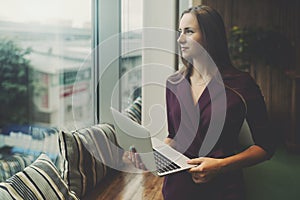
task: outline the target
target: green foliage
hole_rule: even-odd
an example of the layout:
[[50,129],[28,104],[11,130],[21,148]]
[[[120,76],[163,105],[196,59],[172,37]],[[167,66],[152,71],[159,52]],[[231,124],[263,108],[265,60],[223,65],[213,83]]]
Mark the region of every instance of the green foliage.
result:
[[234,25],[230,32],[229,39],[229,48],[233,62],[236,66],[242,69],[249,68],[252,62],[257,62],[265,64],[274,67],[285,68],[289,68],[293,61],[293,47],[287,38],[283,35],[277,31],[271,29],[253,28],[244,28],[242,29]]
[[4,38],[0,38],[0,78],[1,82],[0,91],[0,111],[0,127],[10,123],[15,123],[22,124],[27,123],[29,119],[29,114],[30,94],[29,88],[31,87],[30,72],[30,61],[25,57],[31,53],[31,49],[23,49],[18,46],[14,41]]

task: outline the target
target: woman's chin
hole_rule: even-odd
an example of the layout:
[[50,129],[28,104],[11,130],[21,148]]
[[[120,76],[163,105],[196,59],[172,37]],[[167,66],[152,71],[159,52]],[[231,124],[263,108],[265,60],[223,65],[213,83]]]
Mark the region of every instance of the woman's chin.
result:
[[181,57],[187,60],[191,59],[189,58],[191,57],[187,54],[183,52],[181,53]]

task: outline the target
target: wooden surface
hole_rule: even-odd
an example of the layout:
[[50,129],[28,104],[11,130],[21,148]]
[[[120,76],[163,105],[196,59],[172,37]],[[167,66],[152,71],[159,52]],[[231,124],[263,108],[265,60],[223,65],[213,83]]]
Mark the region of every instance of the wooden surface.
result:
[[[293,55],[293,59],[290,67],[294,68],[300,73],[300,52],[300,16],[299,12],[300,6],[300,1],[296,0],[253,0],[249,1],[233,0],[202,0],[202,4],[211,6],[220,12],[224,20],[227,31],[229,31],[232,26],[247,27],[263,27],[267,29],[271,28],[277,30],[285,35],[293,45],[294,49]],[[194,0],[197,5],[199,1]],[[281,67],[287,67],[286,65]]]
[[289,73],[288,75],[292,83],[291,91],[292,93],[290,101],[289,100],[290,105],[290,109],[289,111],[290,115],[288,119],[289,119],[289,131],[287,131],[286,137],[286,141],[288,149],[294,152],[300,153],[300,105],[299,107],[300,99],[300,74],[294,73]]
[[113,172],[105,177],[105,178],[95,189],[92,193],[87,195],[83,200],[163,200],[162,193],[161,193],[163,178],[157,177],[151,173],[147,172],[140,174],[131,173],[123,172]]

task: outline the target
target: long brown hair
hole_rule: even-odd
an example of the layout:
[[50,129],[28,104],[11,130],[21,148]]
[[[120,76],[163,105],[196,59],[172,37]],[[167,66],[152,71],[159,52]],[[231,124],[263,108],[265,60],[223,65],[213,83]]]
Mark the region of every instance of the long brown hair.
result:
[[[204,43],[203,46],[211,57],[215,63],[221,73],[227,68],[232,68],[232,63],[230,59],[225,29],[224,22],[220,14],[214,9],[210,7],[203,5],[199,5],[190,8],[182,12],[181,19],[184,14],[189,13],[195,15],[202,34]],[[182,57],[182,61],[185,66],[184,73],[187,77],[191,75],[191,69],[192,65],[186,60]]]

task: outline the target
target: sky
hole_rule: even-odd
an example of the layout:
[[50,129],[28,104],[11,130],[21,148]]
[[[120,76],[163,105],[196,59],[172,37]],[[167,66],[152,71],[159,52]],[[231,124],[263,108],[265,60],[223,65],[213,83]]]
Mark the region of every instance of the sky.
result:
[[91,1],[87,0],[0,0],[0,20],[19,22],[29,22],[48,23],[59,20],[68,20],[73,22],[73,26],[78,27],[82,26],[83,23],[91,21]]
[[[91,22],[91,8],[92,10],[91,0],[0,0],[0,20],[8,21],[21,22],[32,22],[44,24],[55,23],[59,21],[67,21],[72,22],[72,27],[82,27],[83,23]],[[141,28],[142,20],[142,0],[122,0],[122,27],[123,31],[126,31],[134,29]]]

